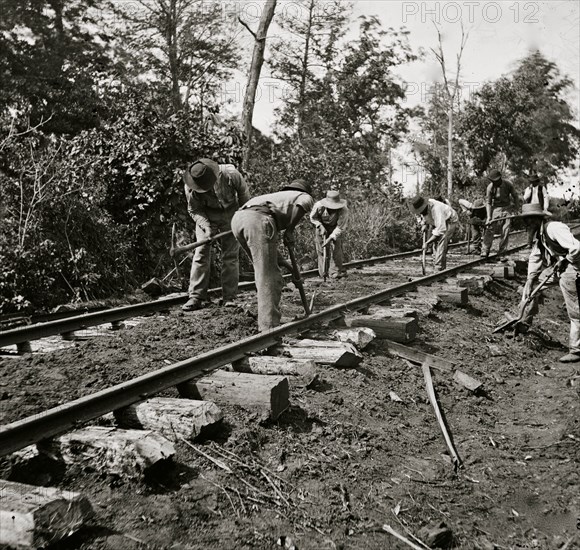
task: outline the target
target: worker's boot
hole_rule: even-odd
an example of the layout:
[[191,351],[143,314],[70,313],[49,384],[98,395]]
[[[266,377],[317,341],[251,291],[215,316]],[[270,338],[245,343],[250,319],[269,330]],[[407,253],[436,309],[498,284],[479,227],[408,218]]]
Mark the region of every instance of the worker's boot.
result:
[[206,304],[205,305],[203,301],[196,297],[192,297],[182,306],[182,310],[188,312],[195,311],[204,308]]

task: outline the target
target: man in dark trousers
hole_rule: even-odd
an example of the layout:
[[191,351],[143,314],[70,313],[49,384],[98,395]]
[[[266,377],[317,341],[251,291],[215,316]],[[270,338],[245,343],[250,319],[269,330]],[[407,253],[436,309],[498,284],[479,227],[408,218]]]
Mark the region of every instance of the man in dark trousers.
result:
[[[551,214],[542,208],[541,204],[524,204],[521,215],[527,228],[533,233],[534,242],[528,263],[528,272],[527,281],[523,292],[522,301],[526,300],[530,295],[538,280],[543,269],[561,260],[559,271],[559,283],[564,299],[568,316],[570,320],[569,347],[569,353],[560,358],[560,362],[567,363],[580,362],[580,308],[578,299],[580,262],[580,243],[573,235],[569,227],[564,223],[550,220]],[[536,299],[524,314],[524,322],[529,325],[538,309]]]
[[[197,241],[209,238],[219,233],[231,230],[231,219],[238,208],[250,199],[248,188],[241,174],[230,164],[219,164],[212,160],[201,158],[189,166],[183,174],[188,211],[195,223]],[[212,244],[207,244],[196,248],[192,262],[189,289],[189,300],[182,307],[184,311],[193,311],[204,307],[208,302],[208,293],[210,278],[211,252]],[[235,299],[238,291],[239,275],[239,245],[233,234],[221,238],[222,266],[221,276],[222,284],[222,299],[224,303]]]
[[235,237],[250,256],[253,263],[258,304],[258,324],[260,332],[265,332],[279,326],[281,317],[280,302],[284,283],[278,260],[278,234],[284,230],[284,241],[289,247],[294,245],[294,229],[303,217],[310,212],[313,206],[310,187],[304,180],[300,179],[282,187],[280,191],[252,198],[234,214],[231,225]]
[[347,229],[349,213],[346,200],[341,199],[338,191],[332,190],[328,190],[325,198],[315,203],[310,215],[310,221],[316,226],[315,242],[318,259],[318,269],[321,277],[325,276],[324,255],[324,244],[327,240],[332,242],[332,250],[330,253],[329,271],[328,275],[332,278],[340,278],[346,276],[346,271],[343,264],[343,250],[342,246],[343,232]]
[[481,257],[488,258],[493,241],[495,225],[501,225],[501,234],[498,253],[504,253],[508,248],[511,223],[510,217],[513,210],[518,211],[520,206],[520,200],[511,182],[502,179],[502,175],[500,171],[494,169],[490,171],[487,178],[490,182],[487,188],[486,195],[486,207],[487,211],[486,228],[484,232]]
[[473,251],[474,254],[481,254],[482,242],[482,234],[485,227],[485,223],[487,216],[486,206],[483,199],[477,199],[473,202],[463,199],[459,199],[459,203],[463,211],[467,213],[471,227],[471,242],[474,248]]

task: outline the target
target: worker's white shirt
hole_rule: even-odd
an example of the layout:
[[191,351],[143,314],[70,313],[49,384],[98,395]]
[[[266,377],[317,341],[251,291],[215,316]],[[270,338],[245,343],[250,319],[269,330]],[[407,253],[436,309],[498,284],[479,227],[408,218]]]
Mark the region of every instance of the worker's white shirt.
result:
[[[538,190],[540,185],[534,187],[530,185],[525,189],[524,194],[524,201],[530,201],[530,204],[540,204],[539,194]],[[544,204],[542,206],[543,210],[548,210],[550,202],[549,196],[546,188],[543,186],[543,200]],[[531,196],[531,201],[529,200]]]
[[429,206],[425,217],[426,223],[434,227],[432,234],[436,236],[442,236],[446,233],[448,224],[454,223],[458,223],[458,215],[452,207],[444,203],[432,199],[428,199]]
[[[567,252],[565,257],[575,268],[580,270],[580,242],[576,239],[567,225],[561,222],[554,221],[548,223],[544,222],[540,231],[546,234],[551,240],[556,242],[559,246]],[[536,241],[531,251],[528,263],[528,279],[535,279],[546,265],[548,263],[542,253],[537,241]],[[555,257],[562,257],[558,255]]]

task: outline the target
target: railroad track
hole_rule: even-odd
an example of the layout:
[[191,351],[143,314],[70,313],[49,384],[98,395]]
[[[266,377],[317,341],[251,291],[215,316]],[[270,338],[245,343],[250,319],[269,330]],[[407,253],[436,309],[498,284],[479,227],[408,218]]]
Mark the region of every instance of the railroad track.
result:
[[[393,286],[372,294],[330,307],[308,317],[286,323],[266,333],[261,333],[174,364],[96,393],[7,425],[0,427],[0,457],[56,435],[115,410],[152,396],[167,389],[177,386],[196,377],[202,376],[253,353],[260,352],[279,343],[281,338],[304,332],[321,323],[334,321],[349,313],[359,311],[424,286],[446,279],[487,262],[478,258],[435,273]],[[151,309],[152,304],[143,304],[134,308],[132,314],[157,311],[161,308]],[[119,312],[104,312],[96,315],[108,315],[122,318],[126,314],[121,307]],[[78,324],[78,320],[65,320],[58,323],[70,330],[73,322]],[[174,305],[176,298],[171,298],[163,302],[162,310],[168,307],[168,302]],[[510,249],[509,254],[525,249],[525,244]],[[499,255],[491,255],[490,260],[499,259]],[[358,262],[359,266],[368,265],[364,262]],[[375,258],[371,263],[378,263]]]
[[[38,321],[28,325],[0,331],[0,349],[16,345],[18,353],[26,353],[31,351],[30,342],[51,336],[61,335],[67,339],[71,337],[74,332],[101,325],[110,323],[113,330],[120,328],[122,322],[134,317],[144,316],[163,311],[181,305],[187,301],[188,297],[186,293],[172,295],[152,301],[106,309],[100,307],[94,311],[72,312],[61,312],[30,318]],[[421,249],[355,261],[346,264],[347,268],[352,269],[419,256]],[[240,291],[246,291],[255,289],[253,282],[240,283]],[[304,278],[318,277],[318,270],[308,270],[302,274]],[[466,245],[467,241],[450,244],[450,249],[456,249]],[[218,288],[209,290],[211,294],[218,294],[222,290]],[[519,231],[511,234],[515,236],[523,232]]]
[[[71,430],[78,430],[82,426],[104,415],[145,402],[157,394],[177,387],[182,396],[191,397],[191,385],[198,379],[211,378],[216,371],[229,364],[241,361],[253,354],[266,352],[280,346],[282,338],[303,334],[317,326],[341,319],[416,290],[454,277],[486,263],[480,259],[457,263],[454,257],[456,264],[444,271],[414,278],[420,271],[419,262],[409,262],[406,270],[395,272],[403,282],[325,309],[308,317],[286,323],[267,333],[258,334],[168,366],[116,385],[0,427],[0,457],[4,457],[35,444],[41,449]],[[131,315],[155,312],[180,303],[185,297],[163,299],[150,304],[131,306]],[[57,334],[83,326],[87,326],[86,321],[78,326],[79,320],[65,319],[57,322],[62,324],[56,328],[53,323],[42,332],[40,328],[25,327],[38,332],[26,332],[27,339],[33,334],[46,336],[46,330],[53,330],[52,334]],[[350,263],[351,268],[364,268],[387,261],[396,261],[417,255],[419,251]],[[121,307],[119,311],[95,313],[90,322],[96,324],[126,319],[128,312]],[[448,369],[454,364],[441,359],[439,366],[436,362],[433,366]],[[251,374],[250,376],[273,380],[285,377]],[[511,249],[509,255],[524,250],[525,244]],[[491,255],[490,260],[498,259],[498,255]],[[494,267],[488,266],[484,269],[491,272]],[[345,347],[352,350],[352,345],[345,343]],[[362,356],[355,348],[352,353]],[[246,387],[240,384],[242,391],[247,391]],[[23,328],[17,330],[22,334]]]

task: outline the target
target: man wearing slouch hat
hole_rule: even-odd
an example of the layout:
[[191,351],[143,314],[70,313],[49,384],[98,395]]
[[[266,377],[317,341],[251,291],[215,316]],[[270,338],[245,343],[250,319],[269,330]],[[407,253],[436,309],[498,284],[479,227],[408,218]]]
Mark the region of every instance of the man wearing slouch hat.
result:
[[455,210],[447,204],[433,199],[424,199],[420,195],[410,201],[409,205],[412,212],[416,215],[421,215],[428,226],[432,226],[433,228],[431,237],[425,241],[422,248],[426,248],[433,242],[433,258],[435,269],[439,271],[446,269],[446,261],[448,245],[450,239],[455,231],[458,221],[458,216]]
[[340,278],[346,276],[346,271],[343,264],[343,232],[347,229],[349,214],[346,200],[341,199],[339,192],[334,190],[328,190],[325,198],[315,203],[310,215],[310,220],[316,227],[315,242],[318,259],[318,268],[320,276],[323,277],[325,269],[324,262],[324,246],[333,245],[330,254],[330,262],[328,275],[332,278]]
[[258,327],[261,332],[269,331],[279,325],[281,317],[280,304],[284,282],[279,264],[278,253],[278,234],[284,230],[283,240],[287,246],[294,246],[294,230],[305,214],[309,214],[313,204],[310,185],[301,178],[283,186],[279,191],[252,198],[233,215],[231,226],[235,237],[251,258],[253,263],[258,305]]
[[[523,291],[522,302],[528,298],[541,275],[544,268],[559,262],[559,283],[564,299],[568,316],[570,320],[569,345],[569,353],[560,358],[560,362],[567,363],[580,362],[580,307],[579,303],[580,271],[580,242],[576,239],[567,225],[561,222],[551,220],[551,213],[543,209],[541,204],[523,204],[521,216],[516,216],[522,218],[527,229],[532,233],[534,238],[533,245],[528,262],[528,270],[527,281]],[[536,296],[524,313],[523,323],[529,325],[538,310],[538,304]]]
[[[231,220],[236,210],[250,199],[247,185],[239,172],[230,164],[219,164],[211,159],[202,158],[187,167],[183,175],[188,211],[195,223],[197,241],[203,240],[222,232],[231,231]],[[208,303],[208,293],[210,278],[211,255],[212,245],[208,243],[196,249],[193,257],[188,291],[189,299],[183,307],[183,311],[194,311],[203,307]],[[230,234],[223,237],[220,242],[222,257],[222,301],[226,303],[235,299],[238,291],[239,275],[239,246],[234,236]]]
[[502,179],[502,173],[498,170],[494,169],[489,172],[487,178],[490,182],[486,191],[486,206],[487,212],[486,227],[483,237],[483,244],[481,253],[481,257],[488,258],[493,241],[495,225],[501,225],[501,233],[498,252],[500,254],[506,251],[508,247],[511,224],[512,210],[519,211],[520,203],[519,198],[511,182]]

